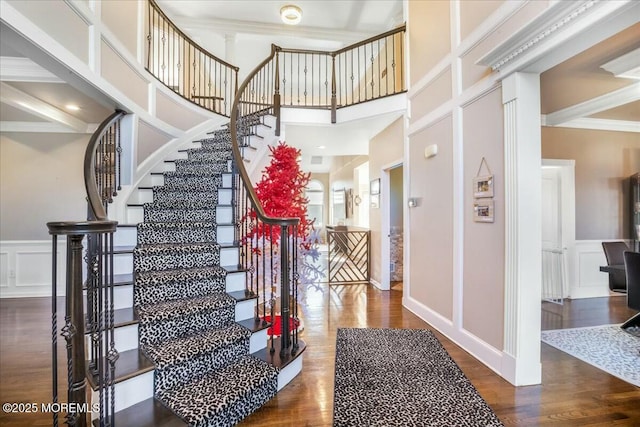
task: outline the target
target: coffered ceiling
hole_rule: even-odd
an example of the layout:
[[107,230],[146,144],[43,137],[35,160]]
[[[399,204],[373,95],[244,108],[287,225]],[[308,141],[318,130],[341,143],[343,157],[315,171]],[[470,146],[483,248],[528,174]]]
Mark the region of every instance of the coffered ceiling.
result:
[[[302,22],[297,26],[286,26],[279,20],[279,8],[288,2],[265,0],[221,1],[157,0],[160,6],[174,22],[196,41],[208,38],[242,34],[262,35],[277,44],[283,39],[287,47],[293,39],[298,47],[333,49],[390,29],[402,23],[402,0],[350,0],[330,1],[301,0],[293,2],[303,10]],[[541,111],[544,125],[640,132],[640,80],[617,77],[602,66],[627,55],[626,67],[640,66],[640,58],[633,52],[640,52],[640,24],[637,24],[541,74]],[[16,132],[92,132],[96,125],[112,111],[105,102],[85,93],[50,71],[37,65],[11,43],[5,33],[7,29],[3,24],[0,40],[0,130]],[[362,154],[364,137],[362,129],[369,126],[357,121],[336,126],[326,144],[313,139],[313,147],[325,146],[321,151],[309,154],[325,156]],[[301,135],[310,134],[310,128],[293,127],[287,136],[289,144],[300,146],[307,144]],[[317,128],[314,135],[327,135],[327,129]],[[359,139],[352,144],[344,144],[350,135]],[[74,111],[67,108],[71,104],[80,107]]]

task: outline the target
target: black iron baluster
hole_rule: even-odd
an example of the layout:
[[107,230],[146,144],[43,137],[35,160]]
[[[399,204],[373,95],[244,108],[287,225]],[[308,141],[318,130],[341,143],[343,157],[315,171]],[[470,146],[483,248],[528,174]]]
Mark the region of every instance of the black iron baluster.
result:
[[276,303],[274,291],[274,284],[276,279],[275,275],[274,266],[274,250],[273,252],[274,242],[273,225],[269,225],[270,233],[270,261],[271,265],[270,268],[270,306],[271,316],[271,328],[272,332],[271,337],[271,345],[270,352],[272,355],[275,351],[274,344],[274,339],[275,331],[274,327],[275,323],[275,303]]
[[286,351],[290,345],[290,335],[289,322],[290,310],[289,305],[290,283],[289,270],[290,266],[289,262],[288,231],[289,226],[283,225],[279,227],[281,232],[280,239],[280,257],[281,263],[280,267],[281,287],[281,344],[280,357],[284,358]]
[[[57,235],[52,235],[52,281],[51,314],[52,312],[51,323],[52,351],[52,403],[55,405],[58,401],[58,374],[57,351]],[[52,423],[53,427],[58,427],[58,413],[54,411],[52,412],[53,418]]]

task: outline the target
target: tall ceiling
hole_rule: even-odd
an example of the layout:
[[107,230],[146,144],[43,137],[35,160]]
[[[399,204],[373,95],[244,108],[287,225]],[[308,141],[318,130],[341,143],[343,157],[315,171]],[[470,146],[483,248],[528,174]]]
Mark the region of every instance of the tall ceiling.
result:
[[[385,31],[403,23],[403,0],[337,0],[329,1],[307,0],[286,1],[262,0],[156,0],[164,12],[196,42],[242,36],[263,37],[270,42],[289,47],[332,50]],[[602,66],[631,52],[631,62],[640,67],[640,50],[640,23],[541,74],[541,112],[546,125],[611,129],[640,132],[640,81],[617,77]],[[113,110],[104,101],[86,93],[58,77],[61,73],[54,73],[37,65],[12,44],[6,27],[2,25],[0,40],[0,130],[16,132],[89,132]],[[353,155],[366,154],[368,140],[398,115],[340,124],[331,128],[294,125],[287,134],[287,143],[306,149],[309,155],[322,156],[329,159],[334,155]],[[302,22],[297,26],[287,26],[280,21],[278,10],[287,3],[294,3],[303,10]],[[331,162],[325,162],[311,171],[327,171]],[[78,111],[68,110],[69,103],[81,107]]]

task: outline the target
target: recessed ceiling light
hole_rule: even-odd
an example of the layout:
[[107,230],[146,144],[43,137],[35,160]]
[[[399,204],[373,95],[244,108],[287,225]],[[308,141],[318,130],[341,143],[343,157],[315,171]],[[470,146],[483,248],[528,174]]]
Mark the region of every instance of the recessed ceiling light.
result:
[[69,104],[65,106],[66,109],[72,111],[79,111],[80,109],[80,107],[76,105],[72,104]]
[[292,25],[297,25],[301,21],[302,15],[302,10],[298,6],[292,5],[284,5],[280,10],[280,15],[282,20],[285,24]]
[[320,149],[324,149],[327,147],[323,145],[321,145],[316,148]]

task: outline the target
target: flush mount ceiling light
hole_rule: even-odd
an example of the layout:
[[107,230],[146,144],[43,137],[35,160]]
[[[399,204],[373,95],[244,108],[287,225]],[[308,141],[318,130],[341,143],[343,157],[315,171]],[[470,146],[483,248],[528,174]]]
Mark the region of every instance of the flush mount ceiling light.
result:
[[80,109],[80,107],[76,105],[72,104],[69,104],[65,106],[66,109],[72,111],[79,111]]
[[292,25],[297,25],[301,21],[302,15],[302,10],[298,6],[292,5],[284,5],[280,10],[280,15],[282,20],[285,24]]

